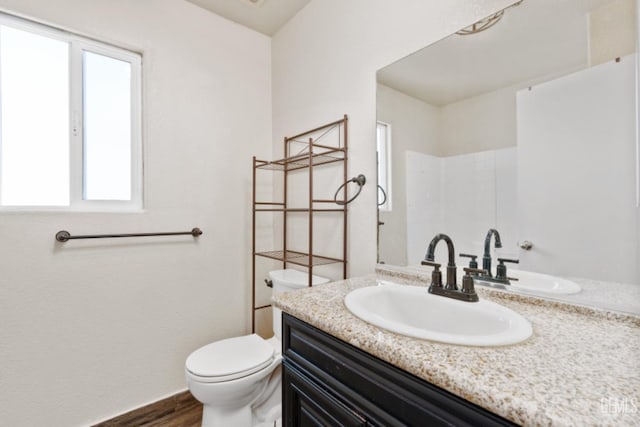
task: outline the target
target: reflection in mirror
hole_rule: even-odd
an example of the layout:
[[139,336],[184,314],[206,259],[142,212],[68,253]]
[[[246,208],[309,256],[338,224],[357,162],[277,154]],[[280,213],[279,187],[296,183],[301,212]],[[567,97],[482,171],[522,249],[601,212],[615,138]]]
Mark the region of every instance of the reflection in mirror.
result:
[[[582,302],[604,306],[609,295],[624,289],[625,302],[616,309],[640,312],[640,211],[638,207],[638,163],[636,95],[637,30],[636,0],[526,0],[505,10],[501,20],[489,29],[470,35],[453,35],[378,71],[377,116],[390,132],[386,140],[391,149],[383,156],[390,162],[386,182],[378,181],[393,203],[379,210],[379,263],[417,266],[424,257],[429,241],[438,233],[447,233],[455,243],[456,252],[477,255],[481,266],[486,233],[492,227],[500,233],[503,248],[496,250],[491,243],[494,276],[497,257],[519,259],[519,264],[508,264],[508,275],[516,277],[519,270],[575,280],[583,291],[562,298],[582,298]],[[435,259],[445,261],[444,247],[439,247]],[[469,259],[456,257],[458,267],[467,266]]]

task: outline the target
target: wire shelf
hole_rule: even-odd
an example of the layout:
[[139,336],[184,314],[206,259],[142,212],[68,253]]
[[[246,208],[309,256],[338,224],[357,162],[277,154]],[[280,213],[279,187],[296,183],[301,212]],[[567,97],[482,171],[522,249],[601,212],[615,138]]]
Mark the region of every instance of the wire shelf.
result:
[[324,265],[343,262],[343,260],[334,258],[316,255],[309,256],[309,254],[295,251],[268,251],[266,252],[257,252],[255,255],[277,260],[297,265],[310,267],[313,266]]
[[344,212],[345,208],[301,208],[282,208],[274,207],[272,208],[256,208],[255,211],[258,212],[273,212],[308,213],[335,212],[339,212],[340,213]]
[[[299,156],[271,161],[256,161],[263,163],[255,165],[257,169],[273,170],[278,171],[291,171],[301,169],[309,168],[309,154]],[[345,160],[342,157],[334,156],[324,154],[312,155],[312,166],[317,166],[341,161]]]

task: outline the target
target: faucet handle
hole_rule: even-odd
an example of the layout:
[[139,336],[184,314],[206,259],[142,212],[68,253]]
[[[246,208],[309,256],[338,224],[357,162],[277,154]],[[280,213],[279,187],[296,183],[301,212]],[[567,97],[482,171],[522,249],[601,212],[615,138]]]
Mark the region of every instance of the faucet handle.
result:
[[475,275],[482,274],[486,274],[486,270],[474,268],[464,268],[465,275],[463,276],[462,283],[461,292],[465,294],[476,294],[474,286],[474,281],[471,275],[472,273]]
[[518,264],[519,260],[515,259],[501,258],[496,258],[499,262],[499,264],[496,268],[496,277],[497,279],[501,279],[510,280],[507,276],[507,269],[504,263],[506,262],[510,263],[514,263]]
[[477,256],[478,255],[467,254],[463,253],[460,253],[459,256],[462,257],[470,258],[469,264],[469,268],[476,269],[477,269],[478,265],[477,260],[476,262]]
[[424,260],[420,262],[422,266],[423,265],[434,267],[434,272],[433,270],[432,275],[431,282],[432,282],[431,286],[438,287],[442,287],[442,274],[440,270],[441,264],[435,262]]
[[433,267],[437,270],[441,267],[441,263],[438,263],[426,260],[422,260],[424,261],[421,261],[421,265],[424,265]]

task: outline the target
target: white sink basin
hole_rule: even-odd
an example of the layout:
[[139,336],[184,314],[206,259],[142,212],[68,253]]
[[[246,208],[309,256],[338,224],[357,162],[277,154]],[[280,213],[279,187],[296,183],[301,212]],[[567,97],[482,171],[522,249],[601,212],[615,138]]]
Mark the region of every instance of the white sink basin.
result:
[[501,305],[482,299],[477,302],[465,302],[446,297],[429,294],[427,287],[403,285],[382,281],[376,286],[361,288],[350,292],[345,298],[345,305],[353,314],[365,321],[381,328],[406,336],[452,344],[475,346],[500,346],[518,343],[528,338],[532,333],[531,324],[519,314]]
[[[508,276],[520,279],[517,281],[511,281],[511,285],[505,285],[504,288],[533,293],[553,294],[557,295],[578,293],[582,290],[579,284],[569,280],[544,274],[513,269],[508,271]],[[489,282],[485,282],[478,278],[475,283],[493,286],[495,285]]]

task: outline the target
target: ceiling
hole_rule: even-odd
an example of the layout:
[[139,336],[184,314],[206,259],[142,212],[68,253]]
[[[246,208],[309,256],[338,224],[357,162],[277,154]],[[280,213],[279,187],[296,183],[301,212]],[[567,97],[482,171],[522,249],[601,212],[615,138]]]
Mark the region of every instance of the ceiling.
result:
[[273,36],[280,28],[300,10],[312,0],[187,0],[187,1],[237,23],[255,30],[269,36]]
[[542,76],[549,77],[561,75],[586,67],[588,59],[588,31],[587,12],[610,2],[611,0],[526,0],[519,5],[506,9],[502,20],[486,31],[467,36],[453,35],[396,62],[378,71],[378,82],[436,106],[440,106],[509,86],[537,81]]

